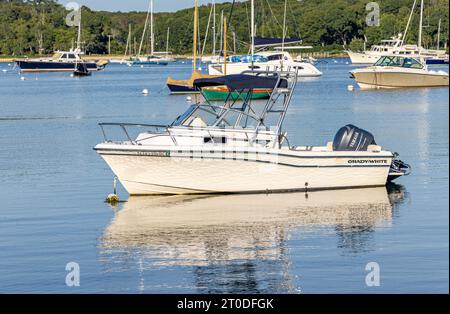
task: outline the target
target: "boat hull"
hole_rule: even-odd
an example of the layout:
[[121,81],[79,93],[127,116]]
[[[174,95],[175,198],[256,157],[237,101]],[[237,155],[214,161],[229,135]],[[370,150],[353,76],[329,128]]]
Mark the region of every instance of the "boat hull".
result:
[[[75,67],[75,63],[63,62],[34,61],[27,61],[17,60],[16,63],[20,68],[21,72],[73,72]],[[87,69],[90,71],[96,71],[104,69],[98,66],[95,62],[86,62]]]
[[382,71],[384,72],[367,70],[368,71],[355,71],[351,73],[360,87],[364,89],[383,88],[396,88],[419,87],[436,87],[449,86],[449,79],[448,75],[441,75],[421,73],[413,73]]
[[130,195],[177,194],[243,193],[257,193],[316,190],[385,186],[392,160],[392,153],[354,152],[319,153],[308,151],[294,153],[278,154],[279,150],[267,151],[222,150],[218,149],[203,151],[196,151],[191,148],[173,148],[177,150],[159,150],[127,148],[116,149],[100,144],[95,148],[109,166]]
[[171,94],[198,94],[201,92],[197,90],[192,86],[187,86],[183,85],[171,84],[168,83],[167,86],[169,89]]
[[441,58],[443,59],[437,58],[429,58],[431,59],[426,59],[426,64],[429,65],[440,65],[449,64],[449,59]]
[[158,61],[133,61],[135,62],[130,62],[129,65],[133,67],[138,67],[155,66],[167,66],[168,64],[168,62]]
[[262,63],[257,62],[253,63],[234,63],[230,63],[226,65],[226,71],[224,64],[209,64],[208,69],[209,75],[220,76],[227,75],[231,75],[240,74],[246,71],[266,71],[270,72],[289,71],[294,71],[296,68],[299,77],[320,77],[323,73],[320,71],[313,65],[309,63],[287,62],[282,66],[280,62],[276,62]]

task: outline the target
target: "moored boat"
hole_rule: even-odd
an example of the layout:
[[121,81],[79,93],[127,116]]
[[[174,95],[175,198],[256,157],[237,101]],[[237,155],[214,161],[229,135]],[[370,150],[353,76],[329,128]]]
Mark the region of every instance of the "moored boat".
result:
[[[226,85],[230,92],[247,93],[255,89],[273,89],[268,102],[253,102],[248,98],[243,101],[227,101],[221,106],[208,103],[196,103],[191,106],[170,125],[140,125],[121,123],[101,123],[105,140],[94,148],[109,166],[125,188],[131,195],[158,194],[252,193],[258,193],[384,186],[388,181],[409,173],[409,166],[396,160],[396,155],[376,144],[371,133],[350,125],[340,129],[333,141],[324,146],[291,146],[283,125],[298,77],[293,72],[279,73],[253,72],[247,74],[195,80],[194,85],[197,89]],[[107,135],[109,126],[125,130],[126,139],[122,141],[112,140]],[[143,128],[135,138],[130,136],[132,127]]]
[[77,45],[75,49],[71,49],[68,51],[56,51],[51,58],[42,58],[20,59],[14,60],[22,72],[73,72],[76,65],[81,64],[86,67],[90,71],[96,71],[103,70],[109,62],[107,61],[87,61],[82,58],[83,53],[81,49],[81,8],[78,28]]
[[247,99],[245,98],[250,97],[255,100],[258,99],[266,99],[270,98],[272,91],[271,89],[254,89],[251,94],[246,92],[242,93],[232,92],[230,93],[229,89],[225,86],[218,86],[216,87],[207,87],[202,89],[202,92],[206,99],[211,101],[226,100],[229,96],[231,100]]
[[410,45],[406,44],[406,38],[413,16],[416,6],[417,0],[414,0],[413,6],[404,33],[394,37],[390,40],[383,40],[380,45],[373,45],[370,50],[365,50],[362,52],[355,52],[350,50],[346,51],[350,58],[353,64],[373,64],[379,60],[382,56],[396,55],[401,57],[422,58],[426,64],[435,65],[448,64],[449,60],[449,56],[445,50],[439,50],[440,36],[440,30],[441,20],[439,20],[438,33],[438,46],[436,50],[430,49],[425,49],[422,45],[423,19],[424,7],[424,1],[421,0],[418,43],[417,45]]
[[442,71],[437,71],[429,70],[423,60],[413,58],[394,56],[382,56],[374,65],[366,68],[358,69],[351,71],[351,77],[355,79],[359,86],[364,89],[383,88],[427,87],[434,87],[449,86],[449,73]]
[[73,73],[74,76],[90,76],[91,74],[91,73],[88,69],[86,65],[87,64],[79,63],[77,65],[76,63],[75,69]]
[[76,64],[84,64],[89,71],[96,71],[103,70],[108,63],[107,61],[100,61],[96,62],[83,60],[81,57],[82,52],[78,49],[67,51],[57,51],[52,58],[21,59],[14,60],[19,67],[21,72],[73,72]]
[[194,81],[201,78],[210,78],[214,76],[206,74],[197,71],[197,50],[198,20],[198,1],[196,0],[194,2],[194,18],[193,55],[193,64],[192,73],[189,79],[181,80],[176,80],[169,76],[166,82],[166,84],[171,94],[196,94],[201,92],[194,86]]

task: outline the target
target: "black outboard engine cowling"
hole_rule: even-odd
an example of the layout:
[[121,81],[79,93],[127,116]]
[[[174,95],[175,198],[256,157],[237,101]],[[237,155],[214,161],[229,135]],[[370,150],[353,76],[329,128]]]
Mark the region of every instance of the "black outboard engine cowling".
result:
[[333,142],[333,151],[367,151],[369,145],[376,145],[373,135],[369,132],[359,128],[353,125],[347,125],[339,130],[336,135]]

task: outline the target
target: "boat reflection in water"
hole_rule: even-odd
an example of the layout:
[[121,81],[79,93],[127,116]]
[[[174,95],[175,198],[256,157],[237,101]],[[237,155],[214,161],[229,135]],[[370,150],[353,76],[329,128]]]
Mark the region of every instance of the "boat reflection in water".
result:
[[[289,239],[294,231],[301,234],[313,231],[317,228],[329,228],[339,236],[338,247],[354,253],[372,246],[367,241],[367,233],[374,232],[377,227],[389,227],[392,221],[396,205],[404,200],[404,191],[400,185],[392,185],[387,189],[383,187],[361,189],[279,194],[252,195],[190,196],[131,197],[116,214],[112,222],[106,229],[102,238],[101,253],[107,267],[129,266],[130,258],[135,258],[140,268],[154,269],[160,266],[169,267],[185,266],[194,268],[196,292],[208,292],[223,293],[246,292],[250,293],[267,292],[292,293],[296,291],[289,268],[292,263],[289,254]],[[259,287],[255,273],[264,273],[265,288]],[[120,259],[117,255],[123,256],[122,266]]]

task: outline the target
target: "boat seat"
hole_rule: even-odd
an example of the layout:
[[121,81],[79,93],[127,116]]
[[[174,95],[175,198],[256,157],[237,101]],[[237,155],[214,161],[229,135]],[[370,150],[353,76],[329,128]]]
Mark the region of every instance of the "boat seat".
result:
[[376,152],[380,152],[382,151],[382,147],[378,145],[369,145],[368,147],[368,151]]
[[201,117],[197,117],[191,122],[190,126],[195,127],[203,128],[207,127],[207,125],[203,120]]

